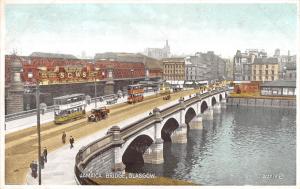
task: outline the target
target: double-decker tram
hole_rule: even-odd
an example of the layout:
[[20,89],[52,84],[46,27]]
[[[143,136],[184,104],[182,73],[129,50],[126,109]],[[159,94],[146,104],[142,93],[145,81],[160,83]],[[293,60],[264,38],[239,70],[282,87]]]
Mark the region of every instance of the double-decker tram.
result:
[[128,88],[128,98],[127,102],[130,104],[143,101],[144,97],[143,94],[144,96],[144,89],[143,85],[138,84],[136,85],[129,85]]
[[58,124],[64,123],[68,121],[85,117],[86,100],[84,94],[73,94],[71,95],[67,95],[54,98],[54,121],[57,125]]

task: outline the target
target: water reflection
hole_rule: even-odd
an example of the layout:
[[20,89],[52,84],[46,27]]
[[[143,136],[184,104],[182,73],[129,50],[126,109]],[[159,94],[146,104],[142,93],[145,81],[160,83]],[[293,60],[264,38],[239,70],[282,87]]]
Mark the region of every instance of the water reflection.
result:
[[164,157],[165,163],[161,165],[146,165],[133,169],[134,172],[149,172],[164,176],[178,179],[191,181],[197,184],[208,185],[295,185],[296,181],[296,111],[292,109],[278,109],[245,107],[229,107],[220,114],[214,114],[214,121],[203,121],[204,127],[202,131],[188,131],[188,139],[187,144],[173,144],[169,142],[164,143]]

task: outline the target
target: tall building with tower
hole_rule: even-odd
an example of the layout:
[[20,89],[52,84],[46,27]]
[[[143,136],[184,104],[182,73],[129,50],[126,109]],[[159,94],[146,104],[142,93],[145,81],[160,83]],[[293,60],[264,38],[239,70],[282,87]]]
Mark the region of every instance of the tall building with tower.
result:
[[168,40],[166,40],[166,43],[164,47],[162,48],[146,48],[145,53],[145,55],[153,58],[161,60],[161,59],[165,58],[169,58],[171,53],[170,52],[170,47],[168,43]]

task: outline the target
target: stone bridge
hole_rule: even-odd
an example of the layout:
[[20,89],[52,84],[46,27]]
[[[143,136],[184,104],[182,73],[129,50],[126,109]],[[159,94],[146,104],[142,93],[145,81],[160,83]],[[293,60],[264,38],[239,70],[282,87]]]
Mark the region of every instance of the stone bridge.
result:
[[219,88],[203,94],[198,93],[187,99],[182,98],[174,105],[161,110],[157,108],[153,109],[153,114],[146,117],[122,128],[115,126],[111,127],[105,136],[81,148],[76,157],[75,164],[75,175],[77,183],[82,184],[97,184],[90,178],[102,176],[108,173],[125,173],[125,167],[131,164],[140,163],[161,164],[164,162],[163,153],[163,147],[164,141],[170,141],[173,143],[187,143],[187,132],[188,126],[190,130],[203,128],[202,119],[213,120],[213,113],[221,113],[221,108],[226,106],[227,89]]

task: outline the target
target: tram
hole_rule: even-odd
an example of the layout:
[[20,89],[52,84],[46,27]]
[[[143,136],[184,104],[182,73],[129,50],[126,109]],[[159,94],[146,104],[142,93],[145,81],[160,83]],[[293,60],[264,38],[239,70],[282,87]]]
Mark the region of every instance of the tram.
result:
[[127,102],[130,104],[143,101],[144,99],[144,89],[143,85],[138,84],[136,85],[129,85],[128,88],[128,98]]
[[73,94],[71,95],[67,95],[54,98],[54,122],[57,124],[61,124],[67,122],[71,120],[78,119],[85,117],[85,113],[86,103],[85,94]]
[[169,83],[165,82],[163,83],[161,83],[159,87],[159,94],[162,95],[167,95],[171,93],[171,87]]

